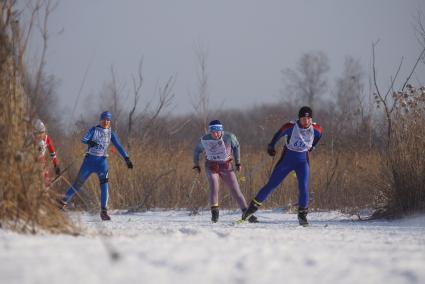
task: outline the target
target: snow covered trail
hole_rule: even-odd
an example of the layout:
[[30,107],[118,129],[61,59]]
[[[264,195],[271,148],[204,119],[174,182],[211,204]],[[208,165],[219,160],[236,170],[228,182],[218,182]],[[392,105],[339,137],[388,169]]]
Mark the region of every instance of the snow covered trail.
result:
[[[311,213],[309,219],[313,225],[307,228],[298,227],[295,214],[284,214],[274,211],[261,211],[256,215],[264,222],[257,224],[232,225],[241,215],[235,211],[222,211],[219,223],[211,225],[209,212],[205,211],[197,216],[189,216],[187,211],[152,211],[128,214],[112,211],[113,221],[100,223],[98,215],[71,213],[88,230],[87,234],[77,237],[62,235],[20,235],[0,229],[0,283],[127,283],[335,283],[425,283],[425,217],[395,221],[353,222],[350,217],[337,212]],[[109,236],[99,238],[99,232]]]

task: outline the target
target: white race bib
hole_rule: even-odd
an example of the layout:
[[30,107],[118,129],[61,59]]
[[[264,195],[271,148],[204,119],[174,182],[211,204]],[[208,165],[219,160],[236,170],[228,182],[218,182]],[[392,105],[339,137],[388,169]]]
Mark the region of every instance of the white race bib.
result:
[[41,157],[45,155],[47,149],[47,145],[46,140],[48,139],[43,139],[37,142],[37,148],[39,152],[39,157]]
[[107,129],[99,127],[96,127],[93,136],[91,140],[97,143],[97,146],[91,147],[89,148],[88,153],[95,156],[108,156],[107,151],[109,144],[111,140],[111,129],[109,128]]
[[212,161],[226,161],[231,156],[227,153],[226,148],[224,142],[222,139],[214,140],[205,140],[201,139],[201,142],[205,150],[207,160]]
[[299,128],[298,123],[295,123],[290,140],[286,143],[288,149],[298,152],[306,152],[312,147],[314,139],[314,130],[312,124],[310,127],[306,128]]

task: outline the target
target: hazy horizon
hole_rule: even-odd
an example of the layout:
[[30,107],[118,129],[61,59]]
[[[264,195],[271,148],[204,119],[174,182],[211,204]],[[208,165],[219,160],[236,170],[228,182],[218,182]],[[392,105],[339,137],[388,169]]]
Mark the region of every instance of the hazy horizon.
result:
[[[82,112],[88,95],[97,95],[101,92],[103,84],[111,80],[110,70],[113,66],[123,93],[131,92],[132,74],[136,74],[139,60],[144,57],[143,73],[144,77],[143,97],[151,97],[157,85],[164,83],[171,76],[176,76],[174,108],[174,113],[179,114],[193,111],[188,93],[196,93],[197,83],[197,63],[195,52],[197,44],[208,51],[207,67],[211,107],[244,108],[258,104],[278,102],[279,90],[283,88],[281,70],[288,68],[294,69],[301,56],[308,52],[322,51],[328,56],[331,69],[328,78],[331,86],[342,71],[345,57],[350,56],[360,61],[367,77],[370,73],[371,43],[380,40],[376,50],[379,84],[385,90],[402,57],[404,62],[399,81],[405,80],[420,52],[421,47],[415,36],[414,27],[418,10],[424,11],[425,4],[420,0],[398,1],[336,1],[222,1],[99,1],[62,1],[50,17],[49,30],[52,35],[49,42],[46,71],[60,81],[58,88],[61,112],[69,114],[73,108],[87,68],[88,72],[75,116]],[[422,63],[413,80],[424,84],[425,69]],[[55,34],[63,29],[62,34]],[[96,104],[95,96],[92,103]]]

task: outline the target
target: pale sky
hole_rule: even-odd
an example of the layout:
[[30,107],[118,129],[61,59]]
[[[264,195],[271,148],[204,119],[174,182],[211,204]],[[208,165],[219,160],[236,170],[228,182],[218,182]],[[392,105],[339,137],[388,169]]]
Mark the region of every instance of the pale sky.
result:
[[[52,35],[49,45],[46,70],[61,80],[58,90],[64,112],[69,111],[74,104],[86,70],[89,65],[86,82],[79,103],[81,107],[85,102],[83,98],[89,94],[99,94],[103,84],[111,79],[110,66],[114,66],[120,84],[131,88],[131,75],[136,73],[139,59],[144,56],[144,96],[151,96],[158,83],[164,83],[172,74],[177,76],[175,87],[175,113],[182,113],[192,111],[188,92],[196,93],[197,81],[197,63],[195,55],[195,47],[200,44],[208,51],[207,66],[212,106],[244,108],[257,104],[278,102],[279,91],[282,87],[281,69],[294,68],[303,53],[314,51],[322,51],[329,57],[331,70],[329,76],[331,85],[342,70],[345,57],[350,56],[360,60],[366,72],[370,74],[371,46],[373,41],[380,40],[377,50],[377,65],[382,88],[386,87],[402,56],[406,59],[400,77],[405,79],[421,50],[414,31],[418,10],[425,12],[425,0],[299,0],[295,1],[211,0],[154,0],[150,1],[134,0],[62,0],[50,19],[50,31]],[[425,69],[422,63],[416,75],[418,80],[425,81]],[[63,34],[53,35],[62,29]]]

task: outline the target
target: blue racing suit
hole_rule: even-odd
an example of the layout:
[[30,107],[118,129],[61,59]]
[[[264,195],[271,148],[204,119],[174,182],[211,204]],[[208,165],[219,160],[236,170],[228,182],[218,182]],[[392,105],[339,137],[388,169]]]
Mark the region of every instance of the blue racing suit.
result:
[[[69,202],[75,194],[81,187],[87,179],[92,173],[96,173],[99,179],[101,192],[101,208],[106,210],[108,202],[109,191],[108,182],[108,169],[107,152],[110,141],[113,144],[123,158],[128,158],[128,155],[125,151],[120,143],[118,138],[114,131],[110,128],[104,128],[99,125],[91,128],[84,136],[81,141],[83,143],[88,145],[86,154],[76,179],[72,185],[65,194],[63,201]],[[90,144],[96,144],[91,147]]]
[[263,186],[255,197],[255,201],[260,204],[273,192],[291,171],[295,171],[298,181],[299,199],[298,206],[301,208],[308,208],[309,200],[309,189],[308,191],[310,170],[309,165],[308,152],[312,150],[321,138],[322,129],[319,125],[314,123],[307,128],[301,128],[298,119],[297,121],[284,124],[275,134],[268,147],[274,151],[275,144],[283,137],[286,136],[286,142],[281,157],[275,166],[268,182]]

